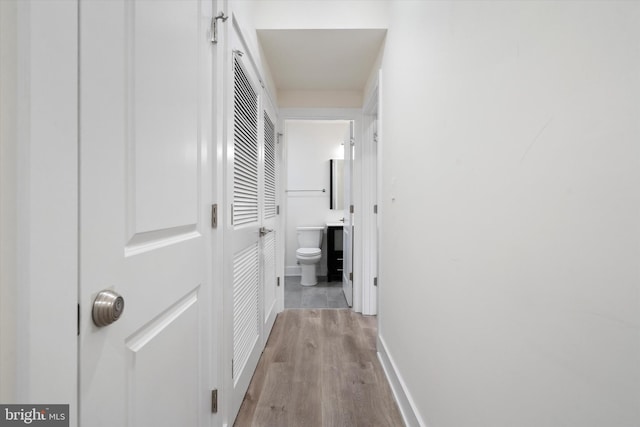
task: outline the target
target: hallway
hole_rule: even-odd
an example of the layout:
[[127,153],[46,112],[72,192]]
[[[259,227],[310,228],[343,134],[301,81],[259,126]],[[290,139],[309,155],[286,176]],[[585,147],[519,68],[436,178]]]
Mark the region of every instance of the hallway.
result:
[[348,310],[286,310],[279,314],[239,412],[235,427],[275,426],[279,427],[364,426],[403,426],[403,422],[376,354],[376,318],[361,315]]
[[[640,0],[513,1],[333,0],[170,0],[164,1],[0,0],[0,426],[10,415],[1,405],[20,405],[26,414],[40,404],[68,404],[68,426],[205,427],[284,426],[547,427],[640,427]],[[315,274],[344,280],[292,288],[291,276],[311,272],[294,252],[303,249],[322,249]],[[297,227],[342,228],[342,242],[327,233],[323,247],[297,246]],[[296,132],[296,125],[348,121],[350,130],[334,134]],[[343,207],[330,202],[342,187]]]

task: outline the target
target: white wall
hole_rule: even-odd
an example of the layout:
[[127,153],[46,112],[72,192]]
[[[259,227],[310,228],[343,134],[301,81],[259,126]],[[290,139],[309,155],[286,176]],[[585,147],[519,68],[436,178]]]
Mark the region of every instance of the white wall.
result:
[[[349,121],[299,120],[286,120],[285,125],[285,132],[287,156],[287,181],[285,186],[287,190],[315,190],[326,189],[326,192],[287,192],[286,217],[285,270],[287,275],[300,275],[296,259],[297,240],[296,227],[303,226],[325,225],[326,223],[339,221],[344,215],[344,210],[329,210],[329,188],[330,178],[329,159],[343,158],[344,148],[341,144],[349,128]],[[319,275],[327,275],[326,258],[326,234],[323,243],[323,257],[317,270]]]
[[431,2],[393,1],[383,64],[383,219],[380,294],[380,335],[423,425],[434,427],[537,427],[541,426],[602,427],[640,426],[640,60],[640,2]]
[[234,0],[240,2],[249,2],[253,3],[254,22],[257,29],[305,29],[386,28],[388,21],[389,2],[384,0],[305,0],[301,1],[279,0]]
[[284,108],[361,108],[363,101],[362,92],[358,91],[278,91],[278,99],[279,107]]
[[0,6],[0,172],[0,374],[0,402],[11,403],[16,402],[16,325],[17,321],[15,308],[16,304],[16,246],[17,238],[16,234],[17,216],[16,208],[17,130],[16,116],[17,102],[17,1],[1,1]]

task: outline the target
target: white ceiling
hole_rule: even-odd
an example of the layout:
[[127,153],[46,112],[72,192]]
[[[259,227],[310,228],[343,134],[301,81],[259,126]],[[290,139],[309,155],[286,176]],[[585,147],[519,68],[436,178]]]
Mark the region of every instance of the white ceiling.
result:
[[274,82],[278,91],[359,91],[363,90],[379,52],[386,33],[386,29],[319,29],[317,30],[257,30],[258,38],[271,71]]

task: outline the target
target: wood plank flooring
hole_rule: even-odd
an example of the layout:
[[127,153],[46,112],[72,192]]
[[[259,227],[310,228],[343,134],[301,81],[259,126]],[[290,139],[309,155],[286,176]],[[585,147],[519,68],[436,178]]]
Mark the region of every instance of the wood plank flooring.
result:
[[399,427],[404,426],[402,419],[383,371],[376,354],[376,318],[360,315],[348,310],[324,309],[286,310],[279,314],[235,422],[234,427]]

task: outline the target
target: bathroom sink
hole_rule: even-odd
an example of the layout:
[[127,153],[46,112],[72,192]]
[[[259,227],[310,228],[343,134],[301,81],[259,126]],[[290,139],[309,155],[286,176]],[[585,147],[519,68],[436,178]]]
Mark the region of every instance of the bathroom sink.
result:
[[344,222],[338,221],[334,222],[327,222],[326,225],[328,227],[340,227],[344,226]]

